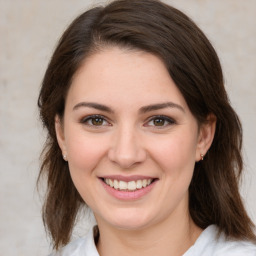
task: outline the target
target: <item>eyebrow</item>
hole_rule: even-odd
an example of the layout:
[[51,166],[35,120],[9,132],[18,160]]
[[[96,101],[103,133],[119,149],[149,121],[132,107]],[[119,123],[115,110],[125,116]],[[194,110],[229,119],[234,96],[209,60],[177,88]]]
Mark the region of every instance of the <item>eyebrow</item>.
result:
[[114,111],[110,108],[108,106],[96,103],[90,102],[81,102],[77,104],[73,107],[73,110],[76,110],[82,107],[87,107],[92,108],[106,112],[110,113],[114,113]]
[[152,111],[160,110],[166,108],[175,108],[179,110],[180,110],[185,113],[185,111],[183,107],[175,103],[171,102],[164,102],[166,103],[154,104],[146,106],[140,108],[139,112],[142,113],[144,113]]
[[[139,113],[141,113],[141,114],[153,111],[160,110],[166,108],[175,108],[185,113],[185,111],[183,107],[175,103],[171,102],[166,102],[164,103],[153,104],[145,106],[144,106],[139,109]],[[114,110],[107,106],[102,104],[90,102],[80,102],[73,107],[73,111],[78,109],[82,107],[87,107],[96,109],[102,111],[110,113],[114,113]]]

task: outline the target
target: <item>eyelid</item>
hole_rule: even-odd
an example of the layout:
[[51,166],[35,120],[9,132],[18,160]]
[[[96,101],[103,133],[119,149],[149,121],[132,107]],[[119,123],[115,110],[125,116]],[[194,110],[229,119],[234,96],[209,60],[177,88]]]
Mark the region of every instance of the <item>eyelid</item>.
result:
[[[173,118],[163,115],[154,115],[156,116],[152,116],[146,121],[144,126],[155,127],[159,129],[164,128],[171,125],[176,124],[176,122]],[[149,122],[156,120],[157,119],[163,119],[163,120],[168,122],[168,124],[166,125],[160,126],[148,125]]]
[[[104,115],[96,114],[92,114],[94,115],[89,115],[82,118],[81,117],[80,123],[91,127],[99,128],[103,126],[111,126],[111,124],[109,120]],[[104,119],[102,120],[108,123],[108,125],[101,125],[98,126],[94,125],[85,123],[92,119],[93,119],[95,118]]]

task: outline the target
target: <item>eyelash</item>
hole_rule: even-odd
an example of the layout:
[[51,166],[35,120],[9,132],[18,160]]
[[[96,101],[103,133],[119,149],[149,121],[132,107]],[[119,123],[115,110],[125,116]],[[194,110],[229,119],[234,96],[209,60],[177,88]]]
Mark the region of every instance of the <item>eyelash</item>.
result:
[[[109,126],[111,126],[111,124],[107,121],[106,117],[105,117],[101,115],[91,115],[89,116],[88,116],[84,118],[80,121],[80,123],[93,127]],[[104,122],[108,123],[104,125],[105,124],[96,125],[92,123],[94,119],[95,120],[98,119],[102,120],[103,124]]]
[[[148,127],[154,127],[158,129],[162,129],[166,127],[171,125],[176,124],[176,121],[173,119],[169,117],[161,115],[157,115],[149,118],[143,126]],[[99,128],[103,126],[111,126],[111,124],[104,115],[91,115],[82,119],[80,122],[81,123],[88,126],[95,128]],[[163,125],[159,125],[149,124],[152,122],[157,121],[164,122]],[[97,121],[98,118],[100,120],[100,124],[99,125],[93,124],[93,120],[96,121]],[[105,123],[107,124],[104,124]]]
[[[164,128],[171,125],[176,124],[175,120],[169,117],[161,115],[157,115],[152,117],[147,121],[145,126],[156,127],[158,129]],[[148,123],[153,122],[157,120],[164,121],[164,125],[162,125],[158,126],[153,124],[154,125],[151,125]]]

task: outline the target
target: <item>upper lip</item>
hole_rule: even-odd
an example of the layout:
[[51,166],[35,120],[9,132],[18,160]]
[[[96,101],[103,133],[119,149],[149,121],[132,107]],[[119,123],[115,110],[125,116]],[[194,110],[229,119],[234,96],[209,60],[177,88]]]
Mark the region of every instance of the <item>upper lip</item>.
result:
[[121,181],[125,181],[125,182],[141,180],[148,179],[156,179],[156,178],[151,176],[135,175],[128,176],[118,175],[108,175],[104,176],[99,177],[103,179],[108,179]]

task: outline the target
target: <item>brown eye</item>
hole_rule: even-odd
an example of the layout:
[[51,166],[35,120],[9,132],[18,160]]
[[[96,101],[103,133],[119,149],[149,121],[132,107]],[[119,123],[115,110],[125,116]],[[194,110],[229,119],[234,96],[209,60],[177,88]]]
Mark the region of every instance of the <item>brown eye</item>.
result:
[[104,121],[102,118],[95,117],[97,118],[92,118],[91,121],[92,125],[99,126],[103,125]]
[[159,119],[154,119],[153,122],[155,126],[164,126],[166,121],[167,120],[161,119],[157,118]]
[[162,128],[169,127],[167,126],[174,125],[176,122],[172,118],[165,116],[155,116],[151,118],[145,125],[145,126]]
[[81,120],[81,123],[87,125],[87,126],[96,127],[105,126],[109,126],[110,124],[103,116],[99,115],[91,115],[93,116],[89,116]]

